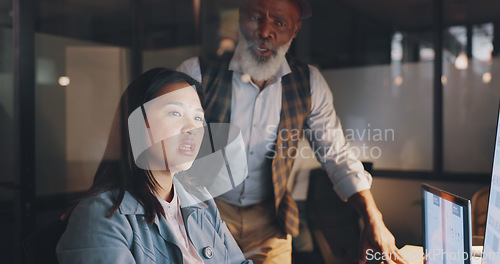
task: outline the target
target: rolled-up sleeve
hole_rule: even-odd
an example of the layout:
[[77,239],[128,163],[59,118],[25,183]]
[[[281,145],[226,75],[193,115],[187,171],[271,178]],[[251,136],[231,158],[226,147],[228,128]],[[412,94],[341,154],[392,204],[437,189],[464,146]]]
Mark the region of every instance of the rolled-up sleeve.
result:
[[363,190],[370,189],[372,181],[371,175],[365,171],[361,162],[350,152],[349,145],[344,136],[340,121],[336,114],[333,104],[333,97],[330,89],[324,78],[316,67],[309,66],[310,70],[311,98],[311,112],[307,120],[307,127],[305,131],[305,135],[309,141],[317,159],[325,170],[332,181],[334,189],[341,199],[345,201],[352,195]]
[[110,218],[109,215],[113,206],[110,200],[104,199],[100,196],[97,196],[81,201],[72,213],[66,229],[58,243],[56,251],[59,263],[69,263],[73,264],[84,263],[136,263],[129,247],[133,237],[133,232],[125,216],[117,212]]

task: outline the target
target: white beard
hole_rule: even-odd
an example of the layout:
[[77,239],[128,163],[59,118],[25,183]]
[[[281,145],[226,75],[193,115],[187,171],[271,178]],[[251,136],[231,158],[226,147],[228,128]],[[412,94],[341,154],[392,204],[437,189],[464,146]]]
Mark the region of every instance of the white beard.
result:
[[249,43],[241,33],[239,33],[239,42],[236,48],[235,53],[240,55],[240,63],[243,73],[249,74],[252,79],[256,81],[265,81],[269,80],[272,76],[276,74],[279,69],[291,44],[293,39],[292,38],[289,42],[282,46],[277,48],[271,46],[270,48],[273,49],[273,53],[268,57],[261,57],[254,54],[251,49],[254,43]]

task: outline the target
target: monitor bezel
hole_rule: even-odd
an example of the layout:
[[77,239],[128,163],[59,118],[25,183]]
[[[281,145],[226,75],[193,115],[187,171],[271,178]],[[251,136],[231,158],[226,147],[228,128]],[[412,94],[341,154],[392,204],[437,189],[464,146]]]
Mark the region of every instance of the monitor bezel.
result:
[[[464,259],[464,264],[470,264],[472,256],[471,254],[472,246],[472,236],[471,213],[471,204],[470,200],[455,194],[451,193],[430,185],[423,183],[421,188],[422,202],[422,217],[423,235],[424,233],[423,242],[424,254],[429,251],[428,250],[427,242],[425,238],[426,232],[426,204],[424,201],[425,193],[426,191],[436,195],[441,198],[463,207],[463,223],[464,231],[463,229],[464,237],[464,252],[466,252],[468,257]],[[427,258],[424,256],[424,264],[428,264]]]
[[500,135],[500,101],[499,99],[497,114],[497,122],[495,127],[496,131],[494,140],[493,157],[491,166],[490,181],[490,186],[488,198],[488,205],[487,209],[485,227],[483,235],[483,251],[482,253],[484,254],[485,247],[486,241],[486,232],[488,229],[489,222],[490,212],[489,207],[492,194],[492,189],[493,183],[492,185],[493,177],[493,170],[495,163],[495,157],[497,145],[497,140]]

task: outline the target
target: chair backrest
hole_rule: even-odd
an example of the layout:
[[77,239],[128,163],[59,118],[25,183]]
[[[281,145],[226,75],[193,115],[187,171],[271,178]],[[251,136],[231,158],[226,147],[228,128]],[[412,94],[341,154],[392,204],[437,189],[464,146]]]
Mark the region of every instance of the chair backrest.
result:
[[58,263],[56,254],[55,250],[58,242],[65,230],[67,225],[67,221],[62,221],[60,220],[46,227],[41,229],[27,237],[23,242],[23,251],[24,263],[48,263],[46,264]]
[[327,174],[321,169],[311,171],[308,193],[306,204],[306,214],[309,225],[314,241],[314,245],[320,252],[325,263],[333,263],[333,259],[356,257],[360,234],[359,221],[359,215],[353,208],[339,198],[333,190],[333,186]]
[[487,213],[488,207],[488,203],[490,187],[484,187],[478,191],[474,194],[471,200],[472,214],[472,231],[473,235],[478,236],[484,236],[486,224]]
[[[306,205],[306,211],[307,218],[315,246],[321,253],[324,263],[357,263],[357,257],[361,232],[361,220],[359,215],[355,209],[347,203],[340,199],[333,190],[333,185],[329,177],[323,169],[311,170]],[[366,171],[370,172],[372,167],[372,163],[363,163]]]

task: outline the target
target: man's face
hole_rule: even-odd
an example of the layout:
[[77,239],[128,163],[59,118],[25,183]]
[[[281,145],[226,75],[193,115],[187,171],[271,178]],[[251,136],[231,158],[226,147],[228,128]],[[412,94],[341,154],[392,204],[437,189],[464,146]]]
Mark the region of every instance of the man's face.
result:
[[277,49],[287,43],[296,36],[301,26],[301,21],[299,20],[300,12],[299,5],[292,0],[244,0],[240,8],[240,31],[249,43],[251,52],[261,61],[267,61],[268,58],[276,54]]

